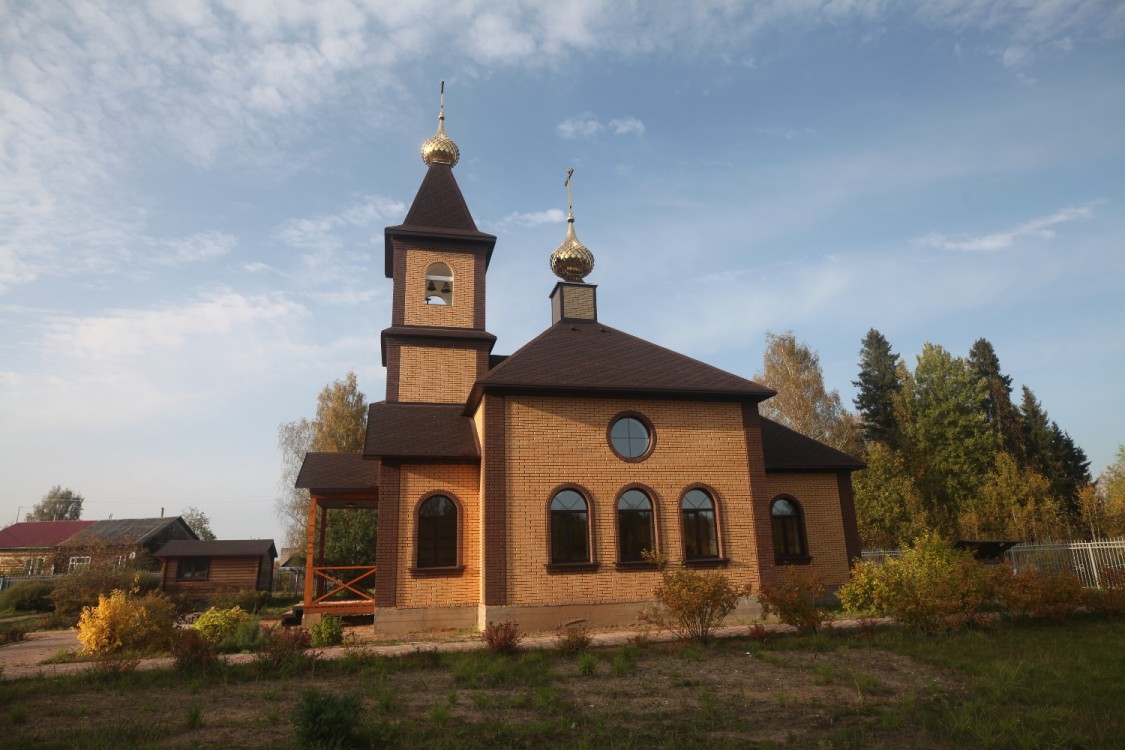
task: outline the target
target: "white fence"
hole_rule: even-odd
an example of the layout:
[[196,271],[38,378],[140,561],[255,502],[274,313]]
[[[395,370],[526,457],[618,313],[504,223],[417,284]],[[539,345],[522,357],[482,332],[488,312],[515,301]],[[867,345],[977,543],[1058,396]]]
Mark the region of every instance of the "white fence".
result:
[[[1103,540],[1054,544],[1020,544],[1005,552],[1005,561],[1011,564],[1014,570],[1036,571],[1042,573],[1073,572],[1085,588],[1114,588],[1125,587],[1125,538],[1111,540]],[[888,558],[902,557],[902,550],[876,550],[862,552],[862,560],[882,562]]]
[[1044,573],[1073,572],[1086,588],[1114,588],[1125,586],[1125,538],[1113,540],[1101,540],[1090,542],[1076,542],[1061,544],[1021,544],[1006,552],[1007,559],[1015,570],[1034,570]]

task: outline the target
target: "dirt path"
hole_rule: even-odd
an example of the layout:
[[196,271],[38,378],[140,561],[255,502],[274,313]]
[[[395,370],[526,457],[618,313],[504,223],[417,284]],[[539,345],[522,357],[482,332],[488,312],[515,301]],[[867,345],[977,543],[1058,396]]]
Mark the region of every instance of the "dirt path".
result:
[[[0,647],[0,678],[7,680],[79,672],[89,668],[90,662],[74,662],[47,664],[42,663],[64,649],[72,651],[79,648],[76,630],[31,632],[25,640]],[[353,635],[354,646],[324,648],[318,650],[322,659],[342,658],[351,648],[361,648],[369,653],[387,656],[393,656],[425,651],[457,651],[483,648],[483,644],[477,634],[459,635],[453,639],[428,640],[425,634],[417,634],[416,639],[390,644],[382,643],[374,639],[370,626],[345,629]],[[592,633],[594,646],[622,645],[638,635],[638,631],[626,630]],[[142,659],[137,669],[156,669],[170,666],[174,661],[169,657]],[[552,646],[555,635],[535,635],[524,639],[524,645],[531,648]],[[716,633],[717,637],[729,637],[747,634],[746,624],[720,628]],[[253,660],[254,654],[231,654],[223,657],[230,663],[242,663]],[[766,629],[772,632],[792,632],[792,627],[776,624],[766,624]],[[670,633],[652,633],[649,638],[659,641],[673,640]],[[847,629],[855,624],[847,620],[835,622],[835,627]]]

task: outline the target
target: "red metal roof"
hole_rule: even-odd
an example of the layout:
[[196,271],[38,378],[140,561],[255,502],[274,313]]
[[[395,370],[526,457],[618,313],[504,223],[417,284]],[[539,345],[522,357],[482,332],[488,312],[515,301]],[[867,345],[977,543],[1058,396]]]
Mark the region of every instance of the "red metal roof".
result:
[[0,548],[55,547],[96,522],[88,520],[78,520],[76,521],[55,521],[21,522],[12,525],[0,531]]

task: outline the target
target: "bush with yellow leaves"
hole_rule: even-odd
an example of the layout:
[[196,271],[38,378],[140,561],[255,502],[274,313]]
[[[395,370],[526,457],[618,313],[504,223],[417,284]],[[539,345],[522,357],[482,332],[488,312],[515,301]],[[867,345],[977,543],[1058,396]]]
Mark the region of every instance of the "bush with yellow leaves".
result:
[[146,651],[159,651],[167,648],[174,630],[175,609],[172,603],[160,594],[151,593],[138,597],[129,597],[124,591],[115,590],[108,595],[99,595],[98,605],[83,607],[78,624],[78,638],[81,644],[83,654],[101,657],[123,650]]

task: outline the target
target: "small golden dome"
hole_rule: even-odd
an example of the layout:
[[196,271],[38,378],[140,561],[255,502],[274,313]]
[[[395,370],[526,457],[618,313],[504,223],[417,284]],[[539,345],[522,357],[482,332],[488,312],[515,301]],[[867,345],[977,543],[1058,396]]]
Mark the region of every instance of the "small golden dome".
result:
[[446,135],[444,127],[444,81],[442,81],[440,95],[439,122],[436,134],[424,142],[421,148],[421,155],[424,162],[427,166],[437,163],[448,164],[452,167],[456,165],[459,160],[459,149],[453,140]]
[[572,213],[568,215],[568,227],[565,241],[550,255],[550,267],[557,276],[568,282],[584,282],[585,277],[590,274],[594,266],[594,257],[591,251],[578,240],[574,228],[574,217]]
[[425,165],[431,165],[435,163],[449,164],[451,166],[455,166],[459,160],[459,149],[455,142],[447,136],[444,130],[444,114],[439,116],[439,126],[436,134],[424,142],[421,148],[421,155]]

